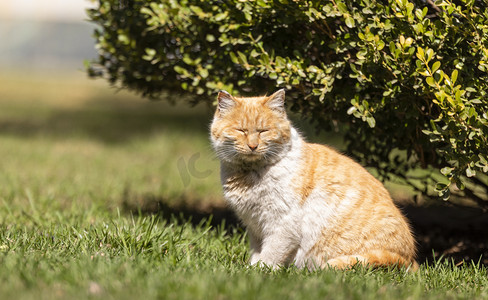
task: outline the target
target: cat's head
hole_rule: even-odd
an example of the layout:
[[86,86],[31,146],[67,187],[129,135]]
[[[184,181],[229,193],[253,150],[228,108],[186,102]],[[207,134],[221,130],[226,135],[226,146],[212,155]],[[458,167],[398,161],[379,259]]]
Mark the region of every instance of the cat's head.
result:
[[285,91],[281,89],[270,96],[254,97],[235,97],[224,91],[218,93],[218,104],[211,127],[211,138],[213,146],[218,156],[222,161],[233,164],[261,164],[272,163],[278,160],[284,151],[289,148],[291,133],[291,128],[284,105]]

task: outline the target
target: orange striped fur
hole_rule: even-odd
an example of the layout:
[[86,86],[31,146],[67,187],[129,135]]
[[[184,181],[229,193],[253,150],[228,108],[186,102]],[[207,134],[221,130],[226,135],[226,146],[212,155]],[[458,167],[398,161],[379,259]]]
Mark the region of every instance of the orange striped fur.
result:
[[236,98],[225,92],[219,93],[218,105],[211,128],[212,145],[221,161],[221,174],[224,196],[247,228],[251,245],[251,264],[263,263],[274,267],[293,264],[302,267],[330,267],[344,269],[359,263],[375,266],[404,266],[416,270],[415,254],[416,248],[409,225],[390,197],[384,186],[356,162],[326,146],[307,143],[289,122],[284,107],[285,92],[281,90],[268,97]]

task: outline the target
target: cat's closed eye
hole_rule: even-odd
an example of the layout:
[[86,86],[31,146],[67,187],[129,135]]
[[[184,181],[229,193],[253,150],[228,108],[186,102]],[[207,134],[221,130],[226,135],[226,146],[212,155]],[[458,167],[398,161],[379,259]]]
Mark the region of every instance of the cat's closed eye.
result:
[[247,134],[247,130],[239,128],[236,128],[235,130],[244,134]]
[[265,133],[269,131],[269,129],[257,129],[256,131],[261,134],[261,133]]

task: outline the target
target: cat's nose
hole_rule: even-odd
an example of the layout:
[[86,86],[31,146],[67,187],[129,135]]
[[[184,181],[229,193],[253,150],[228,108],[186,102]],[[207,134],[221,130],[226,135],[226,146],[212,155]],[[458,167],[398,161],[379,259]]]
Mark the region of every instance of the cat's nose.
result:
[[257,149],[258,145],[259,144],[248,144],[248,148],[249,147],[251,151],[255,151]]

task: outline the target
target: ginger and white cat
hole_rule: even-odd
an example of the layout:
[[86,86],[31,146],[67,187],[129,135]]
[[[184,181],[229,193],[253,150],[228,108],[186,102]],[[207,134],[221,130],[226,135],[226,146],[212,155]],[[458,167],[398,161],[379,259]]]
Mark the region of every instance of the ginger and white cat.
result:
[[284,107],[285,91],[280,90],[270,96],[239,98],[221,90],[218,96],[218,106],[211,127],[211,142],[221,162],[221,178],[225,198],[247,228],[250,240],[251,254],[251,264],[262,263],[275,267],[293,264],[299,267],[331,267],[343,269],[359,263],[375,266],[398,265],[416,269],[415,254],[417,248],[406,220],[394,204],[384,186],[356,162],[323,145],[307,143],[290,123]]

